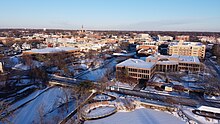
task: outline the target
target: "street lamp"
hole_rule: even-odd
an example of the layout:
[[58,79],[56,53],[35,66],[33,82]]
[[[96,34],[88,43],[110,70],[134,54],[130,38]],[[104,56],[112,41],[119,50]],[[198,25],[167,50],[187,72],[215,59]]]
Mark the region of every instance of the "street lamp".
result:
[[94,89],[92,89],[91,92],[94,93],[97,91]]

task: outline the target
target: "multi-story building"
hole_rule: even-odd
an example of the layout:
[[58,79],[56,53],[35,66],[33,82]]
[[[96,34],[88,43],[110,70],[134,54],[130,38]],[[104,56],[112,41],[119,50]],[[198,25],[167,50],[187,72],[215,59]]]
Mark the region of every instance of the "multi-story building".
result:
[[171,36],[162,36],[158,35],[159,42],[160,41],[168,41],[168,40],[172,41],[173,39],[173,37]]
[[146,56],[157,53],[158,51],[158,46],[154,45],[138,45],[136,48],[136,50],[140,56],[140,53],[142,55],[146,55]]
[[3,65],[1,61],[0,64],[0,73],[3,73]]
[[116,65],[116,77],[120,82],[121,78],[122,80],[126,77],[130,77],[139,80],[139,79],[143,79],[147,80],[151,79],[155,72],[174,72],[181,71],[196,72],[200,72],[201,64],[198,58],[199,57],[191,56],[187,56],[171,55],[173,56],[158,55],[154,54],[146,58],[146,60],[134,59],[129,59]]
[[152,37],[148,34],[137,34],[136,38],[134,39],[141,41],[152,41]]
[[191,56],[184,56],[174,55],[170,56],[162,55],[153,55],[146,58],[146,62],[152,62],[156,64],[156,71],[159,72],[171,72],[182,71],[199,72],[201,67],[201,64],[198,58],[199,57]]
[[121,79],[125,77],[126,76],[130,76],[128,77],[134,78],[138,80],[139,79],[147,79],[147,80],[151,79],[154,74],[155,70],[156,70],[156,66],[155,63],[147,62],[144,61],[139,59],[130,59],[126,60],[118,64],[117,63],[116,70],[116,77],[117,79]]
[[197,36],[197,37],[200,41],[205,42],[216,43],[216,38],[212,36]]
[[179,35],[181,36],[177,36],[176,35],[175,40],[179,41],[183,40],[184,41],[189,41],[190,40],[190,36],[186,35]]
[[37,49],[33,49],[26,51],[23,52],[23,55],[30,55],[41,54],[45,55],[55,53],[65,52],[67,54],[72,54],[72,55],[77,57],[81,55],[80,49],[73,47],[54,47],[56,48],[51,48]]
[[176,43],[171,43],[168,48],[168,54],[171,55],[176,55],[191,56],[198,56],[199,58],[204,59],[205,55],[206,46],[201,43],[197,42],[178,42],[180,43],[174,42]]
[[151,42],[144,40],[140,41],[138,41],[137,44],[142,45],[158,45],[158,42],[154,41],[149,41]]
[[220,41],[220,38],[217,38],[217,42],[219,45]]

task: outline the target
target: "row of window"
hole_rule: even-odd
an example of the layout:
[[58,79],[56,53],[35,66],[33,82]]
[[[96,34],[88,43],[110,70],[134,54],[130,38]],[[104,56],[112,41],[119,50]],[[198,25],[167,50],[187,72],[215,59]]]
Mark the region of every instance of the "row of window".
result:
[[148,75],[141,74],[133,73],[129,73],[129,76],[137,78],[149,79],[150,76]]
[[183,63],[179,63],[180,67],[181,66],[194,67],[200,67],[200,65],[198,64],[193,64]]
[[132,68],[128,68],[129,72],[134,72],[145,73],[149,73],[149,70],[136,69]]
[[197,68],[191,68],[183,67],[179,67],[180,70],[186,70],[195,71],[199,71],[199,69]]

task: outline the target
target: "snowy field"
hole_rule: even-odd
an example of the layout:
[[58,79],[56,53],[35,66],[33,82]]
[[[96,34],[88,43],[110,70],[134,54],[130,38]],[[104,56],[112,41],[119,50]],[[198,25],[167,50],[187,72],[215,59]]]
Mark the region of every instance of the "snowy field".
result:
[[187,123],[178,118],[170,114],[160,111],[153,110],[151,109],[141,108],[131,112],[117,112],[117,113],[105,118],[97,120],[86,121],[85,124],[183,124]]

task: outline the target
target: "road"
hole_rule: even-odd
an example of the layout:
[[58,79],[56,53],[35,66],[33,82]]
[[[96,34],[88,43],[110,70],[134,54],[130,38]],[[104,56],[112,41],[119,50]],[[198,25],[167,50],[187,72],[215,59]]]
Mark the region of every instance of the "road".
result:
[[117,89],[111,90],[109,91],[116,92],[122,94],[134,96],[136,96],[147,99],[152,100],[154,100],[168,103],[173,104],[179,104],[189,106],[197,107],[199,105],[207,105],[216,107],[220,107],[220,104],[219,103],[215,103],[206,101],[202,98],[199,99],[183,97],[172,96],[160,94],[153,93],[147,92],[143,92],[132,90],[127,89],[123,89],[119,88],[119,90]]
[[220,78],[220,71],[210,59],[206,59],[204,63],[206,66],[207,67],[212,70],[214,69],[216,73],[216,75],[214,75],[218,77],[219,80]]

